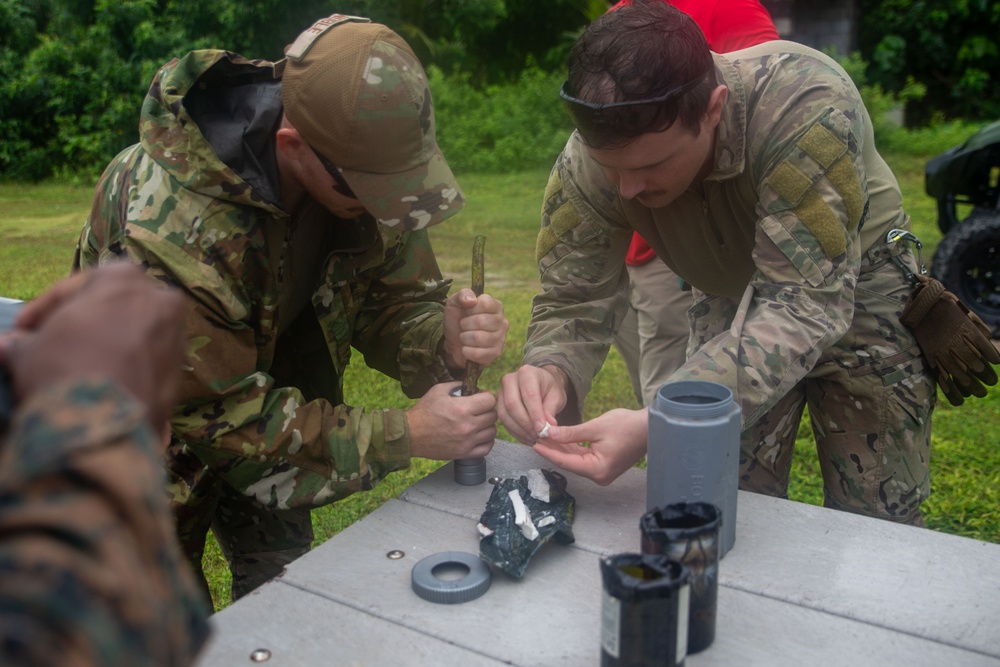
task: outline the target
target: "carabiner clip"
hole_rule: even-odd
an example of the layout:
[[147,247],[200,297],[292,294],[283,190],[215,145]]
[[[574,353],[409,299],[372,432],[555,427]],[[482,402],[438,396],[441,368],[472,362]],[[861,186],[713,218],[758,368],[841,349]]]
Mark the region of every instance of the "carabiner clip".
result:
[[[916,255],[918,268],[920,275],[926,275],[927,271],[922,254],[922,242],[911,231],[895,228],[889,231],[886,236],[886,243],[896,243],[902,241],[909,242],[913,244],[916,250]],[[898,255],[892,255],[892,261],[897,264],[903,272],[908,281],[914,284],[919,282],[916,276],[905,264]]]

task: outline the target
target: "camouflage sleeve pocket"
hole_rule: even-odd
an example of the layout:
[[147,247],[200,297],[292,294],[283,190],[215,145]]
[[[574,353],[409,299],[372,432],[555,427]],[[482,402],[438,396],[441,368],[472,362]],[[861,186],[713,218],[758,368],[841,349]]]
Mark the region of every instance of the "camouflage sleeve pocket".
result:
[[[759,227],[765,238],[758,239],[753,252],[756,266],[780,271],[780,267],[790,263],[801,277],[812,287],[818,287],[825,282],[825,276],[817,259],[783,223],[775,216],[766,216],[759,222]],[[794,279],[794,275],[785,277]]]

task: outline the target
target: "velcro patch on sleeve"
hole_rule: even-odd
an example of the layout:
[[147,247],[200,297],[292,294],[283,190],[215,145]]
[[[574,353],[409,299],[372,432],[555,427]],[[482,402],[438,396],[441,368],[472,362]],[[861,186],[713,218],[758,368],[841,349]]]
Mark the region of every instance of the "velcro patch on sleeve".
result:
[[864,211],[864,195],[861,185],[860,178],[849,157],[845,154],[835,162],[826,175],[830,182],[843,199],[848,218],[847,229],[851,231],[857,228]]
[[800,170],[785,159],[774,170],[768,179],[768,184],[784,199],[790,204],[796,204],[812,186],[810,178]]
[[536,242],[536,261],[540,261],[557,244],[560,237],[578,224],[579,218],[573,206],[566,198],[562,192],[562,181],[559,173],[556,169],[551,176],[546,187],[542,212],[543,226],[538,235]]
[[536,243],[536,261],[540,261],[558,242],[559,237],[577,225],[579,221],[579,217],[571,203],[567,202],[549,214],[550,224],[540,231]]
[[[833,129],[817,121],[796,141],[795,148],[801,152],[792,151],[773,171],[766,181],[774,193],[784,200],[801,223],[816,240],[826,258],[833,259],[846,252],[848,232],[856,230],[864,214],[865,194],[862,182],[849,154],[848,142]],[[780,202],[773,210],[781,210]]]
[[561,192],[562,188],[562,184],[561,175],[558,169],[553,170],[547,183],[543,198],[543,213],[551,200],[556,194]]
[[822,125],[816,122],[796,144],[803,151],[815,160],[825,169],[829,169],[832,164],[847,151],[847,144]]
[[794,213],[817,239],[825,255],[831,259],[839,256],[846,251],[846,240],[843,227],[830,207],[815,191],[810,190],[804,197],[801,203],[794,208]]

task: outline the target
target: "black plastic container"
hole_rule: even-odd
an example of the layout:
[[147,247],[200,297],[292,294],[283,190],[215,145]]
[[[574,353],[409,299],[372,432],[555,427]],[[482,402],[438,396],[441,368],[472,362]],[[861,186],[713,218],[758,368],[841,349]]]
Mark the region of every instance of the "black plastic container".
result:
[[682,667],[687,654],[689,601],[688,570],[682,563],[663,556],[634,553],[625,553],[602,558],[600,562],[603,585],[601,649],[601,667]]
[[647,512],[640,520],[641,550],[644,554],[661,555],[683,563],[690,572],[690,606],[687,654],[699,653],[714,642],[716,623],[718,587],[720,512],[714,505],[702,502],[670,504]]

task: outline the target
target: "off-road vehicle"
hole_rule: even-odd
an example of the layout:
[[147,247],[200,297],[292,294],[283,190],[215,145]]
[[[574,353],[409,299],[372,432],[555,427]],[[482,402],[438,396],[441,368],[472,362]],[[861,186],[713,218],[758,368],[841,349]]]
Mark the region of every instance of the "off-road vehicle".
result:
[[1000,337],[1000,120],[987,126],[973,135],[965,142],[929,160],[925,169],[925,190],[938,201],[938,225],[944,236],[932,258],[931,274],[955,294],[991,328],[994,338]]

